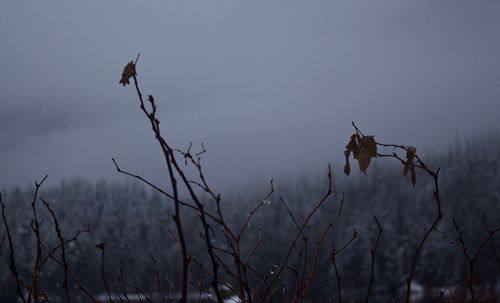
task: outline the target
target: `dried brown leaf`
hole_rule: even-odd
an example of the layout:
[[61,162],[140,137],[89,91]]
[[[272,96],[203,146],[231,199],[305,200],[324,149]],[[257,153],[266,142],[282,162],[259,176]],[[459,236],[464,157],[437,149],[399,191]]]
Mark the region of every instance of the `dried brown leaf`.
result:
[[131,77],[136,76],[137,74],[135,69],[135,65],[133,61],[130,61],[124,68],[122,74],[121,80],[118,82],[121,84],[124,86],[131,83],[129,81]]
[[351,134],[350,140],[346,147],[346,150],[350,150],[354,154],[355,158],[358,150],[358,144],[360,140],[360,138],[358,134],[353,134],[352,136]]
[[360,171],[366,174],[366,171],[370,164],[372,158],[377,158],[377,145],[374,136],[363,136],[360,141],[357,154],[354,154],[356,160],[358,160]]
[[350,138],[350,142],[346,145],[344,155],[345,153],[345,160],[344,173],[347,175],[351,174],[350,173],[350,167],[349,158],[352,151],[354,158],[357,158],[358,148],[359,135],[357,134],[353,134]]

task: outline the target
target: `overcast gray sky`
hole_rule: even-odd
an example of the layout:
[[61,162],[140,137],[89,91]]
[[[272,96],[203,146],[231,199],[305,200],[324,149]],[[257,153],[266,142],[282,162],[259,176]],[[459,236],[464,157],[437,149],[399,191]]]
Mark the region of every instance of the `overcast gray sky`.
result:
[[45,1],[1,0],[0,6],[0,188],[30,183],[48,173],[52,182],[74,177],[125,179],[115,172],[110,158],[115,157],[123,167],[158,181],[165,176],[160,153],[154,142],[147,122],[137,107],[137,98],[133,89],[118,84],[123,66],[141,52],[137,70],[144,93],[154,95],[158,103],[164,131],[174,146],[183,147],[204,142],[208,150],[205,160],[207,173],[217,186],[240,185],[260,177],[265,184],[270,178],[292,173],[323,171],[329,162],[340,173],[343,148],[352,130],[349,122],[356,121],[361,128],[381,141],[414,145],[422,151],[442,150],[458,136],[464,138],[483,131],[499,131],[500,92],[500,0],[473,1],[447,0],[391,1],[199,0],[127,1],[123,0]]

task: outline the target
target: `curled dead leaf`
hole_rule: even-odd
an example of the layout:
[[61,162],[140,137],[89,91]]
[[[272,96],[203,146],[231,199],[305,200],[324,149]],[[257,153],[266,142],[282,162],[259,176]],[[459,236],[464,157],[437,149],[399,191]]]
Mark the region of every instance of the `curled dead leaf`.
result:
[[124,86],[131,83],[129,81],[131,77],[136,76],[137,74],[135,69],[135,65],[133,61],[130,61],[124,68],[122,74],[121,80],[118,82],[121,84]]
[[354,134],[352,135],[351,135],[349,143],[346,145],[344,153],[345,155],[345,160],[344,173],[347,175],[351,174],[350,173],[350,168],[349,157],[352,152],[355,159],[357,158],[358,150],[358,142],[360,138],[358,134]]
[[345,160],[344,173],[349,176],[350,172],[350,167],[349,158],[352,152],[354,159],[358,160],[360,171],[366,174],[366,170],[370,164],[372,158],[377,158],[377,144],[373,136],[360,136],[357,132],[350,137],[350,140],[346,147],[344,154],[345,154]]

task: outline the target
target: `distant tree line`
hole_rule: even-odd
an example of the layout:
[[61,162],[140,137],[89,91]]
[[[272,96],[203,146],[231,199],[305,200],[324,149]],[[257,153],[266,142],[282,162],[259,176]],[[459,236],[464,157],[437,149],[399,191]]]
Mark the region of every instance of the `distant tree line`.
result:
[[[103,181],[92,183],[79,178],[53,187],[41,188],[40,197],[49,202],[59,219],[65,238],[69,239],[75,231],[90,228],[75,241],[68,244],[68,263],[84,284],[98,293],[105,292],[101,274],[101,251],[95,246],[100,243],[106,244],[106,276],[111,289],[119,288],[120,269],[129,281],[145,292],[154,292],[156,287],[155,264],[166,291],[178,292],[181,261],[172,216],[174,212],[172,203],[156,192],[134,182],[116,184]],[[337,214],[343,200],[342,212],[324,243],[345,243],[352,238],[354,228],[357,235],[352,244],[338,256],[338,270],[341,275],[344,296],[359,300],[366,290],[370,268],[370,255],[378,230],[371,216],[375,214],[384,229],[375,259],[374,301],[400,297],[414,248],[435,210],[429,202],[431,198],[430,181],[420,177],[415,187],[408,186],[409,180],[400,177],[400,167],[374,165],[368,175],[347,179],[338,174],[333,177],[333,194],[326,202],[321,211],[307,226],[311,240],[306,250],[311,259],[322,227]],[[457,226],[462,232],[463,240],[471,251],[476,250],[488,236],[489,229],[500,221],[500,139],[493,134],[451,144],[446,154],[433,156],[430,162],[441,167],[440,185],[445,216],[437,231],[432,233],[423,251],[415,275],[415,281],[429,292],[428,296],[439,296],[439,292],[452,288],[459,292],[466,290],[469,275],[467,261],[462,250],[451,242],[459,240]],[[264,242],[253,256],[254,270],[272,275],[286,250],[296,227],[289,212],[300,218],[323,193],[325,185],[324,177],[303,177],[283,184],[277,179],[275,183],[276,193],[265,201],[261,201],[265,195],[263,186],[252,191],[224,197],[222,204],[229,225],[239,226],[257,202],[263,202],[262,208],[253,218],[242,241],[242,249],[250,250],[258,241]],[[2,191],[17,259],[17,266],[20,276],[29,276],[36,255],[31,204],[33,188],[15,188]],[[500,238],[491,237],[475,263],[474,283],[481,292],[498,293],[500,274]],[[183,210],[185,234],[190,254],[201,262],[207,261],[206,248],[201,235],[202,228],[196,213]],[[3,225],[0,230],[2,244],[0,248],[0,302],[14,302],[16,295],[15,282],[9,269],[9,253]],[[316,276],[307,297],[316,302],[327,302],[335,298],[336,275],[332,266],[320,270]],[[48,262],[38,285],[39,289],[50,294],[62,294],[63,272],[58,264]],[[44,241],[55,247],[58,242],[49,213],[40,211],[40,227]],[[292,272],[285,274],[282,290],[292,289],[296,279]],[[222,247],[227,245],[219,230],[214,229],[212,242],[220,241]],[[201,276],[200,269],[193,267],[194,276]],[[289,263],[300,262],[296,255]]]

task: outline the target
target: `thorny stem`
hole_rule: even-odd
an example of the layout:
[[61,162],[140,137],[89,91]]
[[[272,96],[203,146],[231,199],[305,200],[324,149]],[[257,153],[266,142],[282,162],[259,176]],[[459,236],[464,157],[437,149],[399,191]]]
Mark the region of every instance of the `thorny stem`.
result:
[[140,107],[141,109],[150,121],[152,129],[164,155],[167,166],[174,199],[174,214],[173,219],[176,226],[182,258],[181,294],[180,303],[186,303],[187,301],[189,266],[190,258],[187,251],[187,247],[184,235],[183,227],[181,221],[180,202],[177,181],[174,175],[174,171],[172,166],[173,154],[160,133],[159,122],[155,117],[156,109],[152,96],[149,99],[152,105],[152,111],[150,114],[146,109],[142,94],[137,81],[137,76],[133,75],[134,84],[140,101]]
[[148,100],[152,108],[150,113],[146,108],[143,99],[141,91],[139,87],[136,74],[132,74],[134,83],[140,102],[140,107],[150,121],[152,129],[159,144],[163,152],[168,169],[172,190],[174,195],[175,213],[174,220],[176,224],[183,259],[182,272],[182,294],[180,302],[185,303],[187,299],[188,278],[190,257],[187,252],[187,248],[180,216],[180,207],[177,181],[174,174],[174,169],[180,177],[198,208],[200,213],[200,220],[203,226],[206,245],[211,261],[213,269],[213,286],[218,302],[222,302],[218,284],[218,263],[211,245],[210,236],[210,227],[207,222],[203,204],[200,202],[189,181],[182,170],[177,163],[173,150],[167,143],[160,131],[159,121],[156,117],[156,105],[153,97],[149,95]]

